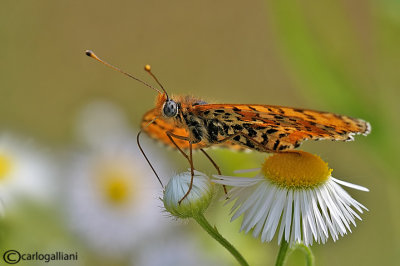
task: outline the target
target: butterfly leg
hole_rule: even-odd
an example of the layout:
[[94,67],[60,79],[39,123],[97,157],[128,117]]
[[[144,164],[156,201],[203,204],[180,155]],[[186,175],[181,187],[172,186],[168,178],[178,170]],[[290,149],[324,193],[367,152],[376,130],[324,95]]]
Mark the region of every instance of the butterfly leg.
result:
[[[216,163],[211,157],[204,149],[200,149],[203,153],[206,156],[216,169],[218,173],[218,175],[222,175],[222,174],[219,167]],[[226,185],[223,185],[224,192],[227,197],[228,192],[227,191]]]
[[184,157],[188,160],[189,160],[189,156],[178,146],[172,137],[182,140],[188,141],[190,144],[190,141],[188,137],[184,137],[182,136],[176,135],[173,133],[169,131],[166,132],[167,136],[170,140],[175,146]]
[[[192,144],[189,138],[189,137],[180,136],[173,133],[169,131],[166,132],[166,133],[168,137],[171,141],[181,153],[189,162],[191,169],[191,179],[188,191],[186,193],[178,202],[178,204],[182,204],[180,203],[187,197],[191,190],[193,186],[194,174],[194,169],[192,155]],[[173,138],[173,137],[177,139],[184,140],[189,142],[189,156],[177,145]]]

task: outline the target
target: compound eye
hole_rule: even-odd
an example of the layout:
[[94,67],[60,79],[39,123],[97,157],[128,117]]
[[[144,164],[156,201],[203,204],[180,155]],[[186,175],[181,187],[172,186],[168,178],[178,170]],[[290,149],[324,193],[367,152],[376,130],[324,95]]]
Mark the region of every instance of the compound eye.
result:
[[177,103],[171,100],[167,100],[164,105],[163,110],[163,112],[166,117],[175,117],[178,113],[178,107]]

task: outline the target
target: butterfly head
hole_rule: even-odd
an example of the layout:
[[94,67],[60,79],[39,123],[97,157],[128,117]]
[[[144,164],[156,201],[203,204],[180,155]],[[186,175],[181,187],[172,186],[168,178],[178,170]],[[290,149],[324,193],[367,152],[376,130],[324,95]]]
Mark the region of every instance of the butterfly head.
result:
[[167,118],[173,118],[177,116],[179,112],[179,104],[176,98],[172,99],[170,98],[165,94],[159,93],[156,99],[156,100],[155,104],[158,115]]

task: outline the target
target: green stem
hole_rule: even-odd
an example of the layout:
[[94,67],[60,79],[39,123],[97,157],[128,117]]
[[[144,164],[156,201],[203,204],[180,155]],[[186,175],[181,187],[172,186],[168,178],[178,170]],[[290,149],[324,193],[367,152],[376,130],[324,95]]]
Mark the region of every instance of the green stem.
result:
[[248,266],[249,265],[240,253],[234,248],[232,244],[231,244],[220,234],[216,228],[211,226],[204,216],[203,214],[199,214],[192,217],[197,221],[197,222],[206,232],[223,246],[233,255],[240,265],[244,266]]
[[302,250],[302,251],[306,257],[306,265],[309,266],[314,266],[315,262],[314,256],[310,248],[306,246],[303,244],[298,244],[297,247]]
[[283,266],[285,262],[286,259],[289,246],[288,242],[286,242],[283,238],[281,244],[279,251],[275,265],[278,266]]

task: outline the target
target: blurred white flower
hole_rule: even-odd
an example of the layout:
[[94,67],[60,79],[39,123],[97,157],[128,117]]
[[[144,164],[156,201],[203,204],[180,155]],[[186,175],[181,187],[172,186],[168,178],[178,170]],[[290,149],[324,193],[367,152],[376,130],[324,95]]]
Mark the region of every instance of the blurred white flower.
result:
[[283,239],[291,245],[302,242],[307,246],[312,245],[313,241],[325,244],[330,234],[335,242],[340,234],[342,236],[351,230],[350,224],[356,226],[355,219],[362,220],[355,210],[363,214],[363,209],[367,210],[364,206],[352,198],[340,185],[363,191],[369,191],[366,188],[336,179],[331,176],[332,169],[317,156],[301,151],[294,153],[278,153],[267,158],[259,174],[252,178],[245,178],[222,176],[216,175],[213,182],[235,187],[229,192],[230,202],[237,200],[231,210],[235,212],[231,220],[235,220],[243,214],[243,219],[241,229],[247,233],[251,231],[254,237],[260,237],[262,242],[270,242],[278,232],[278,244]]
[[132,133],[128,125],[128,120],[121,109],[117,106],[105,100],[98,100],[88,104],[79,114],[77,118],[77,123],[76,132],[80,141],[85,145],[89,145],[93,147],[101,147],[106,143],[118,142],[124,139],[129,139],[132,137]]
[[54,175],[55,166],[45,152],[32,143],[12,135],[4,133],[0,135],[0,199],[6,205],[13,205],[18,199],[35,200],[42,203],[49,203],[54,195],[54,188],[52,182]]
[[[86,129],[77,131],[86,132],[84,136],[89,142],[85,152],[75,156],[67,170],[66,183],[66,192],[68,208],[72,228],[96,251],[109,256],[118,256],[131,252],[135,245],[139,245],[152,235],[157,234],[167,226],[168,220],[162,212],[160,198],[162,189],[156,178],[137,147],[136,140],[127,130],[128,126],[123,123],[113,123],[117,121],[124,121],[123,114],[109,104],[100,103],[89,106],[84,112],[84,117],[79,121]],[[148,154],[152,153],[152,159],[158,172],[166,176],[166,166],[162,158],[156,158],[152,150],[146,147]],[[92,135],[94,141],[89,141]],[[109,110],[113,115],[107,114]],[[113,130],[118,133],[113,135]],[[105,118],[101,119],[96,116]]]

